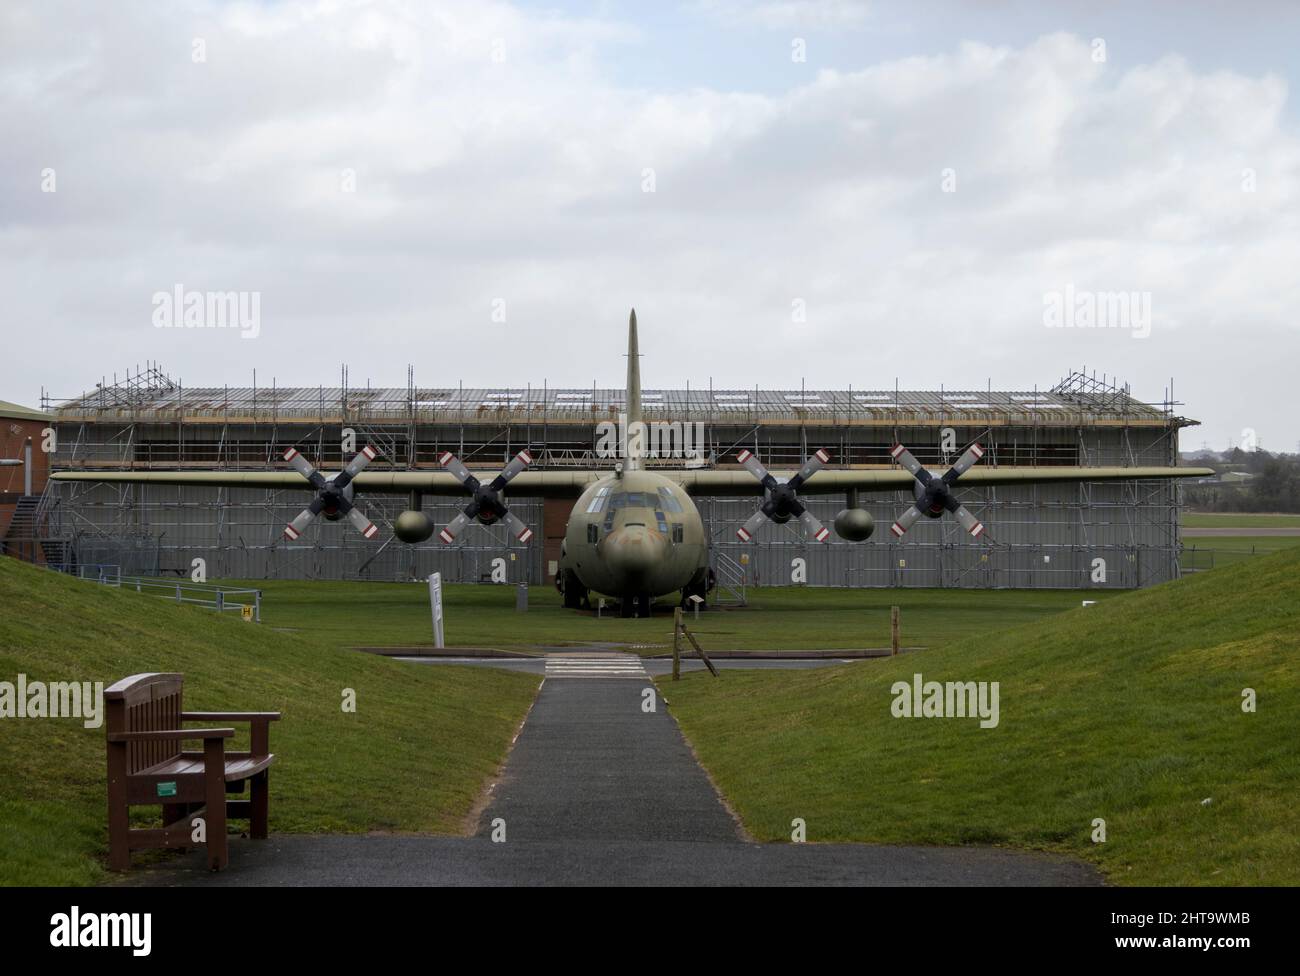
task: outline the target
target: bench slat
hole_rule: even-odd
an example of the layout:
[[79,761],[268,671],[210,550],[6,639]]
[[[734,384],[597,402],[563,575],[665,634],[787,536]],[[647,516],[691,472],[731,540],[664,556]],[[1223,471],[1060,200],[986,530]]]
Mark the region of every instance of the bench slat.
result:
[[[150,744],[161,741],[203,739],[221,739],[234,737],[235,730],[231,728],[210,728],[208,729],[159,729],[144,731],[113,732],[107,734],[107,741]],[[171,757],[162,756],[154,760],[151,766]]]
[[[138,775],[142,777],[157,777],[168,779],[190,776],[202,777],[205,771],[203,755],[197,753],[191,754],[187,753],[179,757],[164,760],[157,765],[141,771]],[[231,782],[244,779],[270,766],[274,758],[274,753],[266,756],[254,757],[226,761],[224,765],[224,777],[226,781]]]

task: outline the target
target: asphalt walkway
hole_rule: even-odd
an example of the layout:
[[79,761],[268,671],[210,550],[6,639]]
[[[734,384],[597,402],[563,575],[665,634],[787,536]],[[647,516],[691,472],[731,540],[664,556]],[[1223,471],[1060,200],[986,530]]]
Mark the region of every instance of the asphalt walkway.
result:
[[[490,836],[493,820],[505,819],[507,841],[738,841],[741,835],[643,669],[637,681],[624,675],[602,678],[595,662],[577,671],[545,680],[480,824],[480,836]],[[627,666],[610,657],[605,668]]]

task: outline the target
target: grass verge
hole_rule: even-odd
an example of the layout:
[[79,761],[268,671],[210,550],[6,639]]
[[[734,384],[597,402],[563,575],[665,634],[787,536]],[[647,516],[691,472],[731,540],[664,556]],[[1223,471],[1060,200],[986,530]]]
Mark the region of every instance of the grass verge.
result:
[[[1300,884],[1300,649],[1300,549],[1291,549],[1072,611],[913,655],[801,672],[725,672],[719,680],[698,672],[660,685],[700,758],[752,833],[762,840],[787,840],[794,817],[806,819],[809,840],[952,844],[983,843],[1060,852],[1092,860],[1115,882],[1130,884]],[[926,680],[999,682],[1000,724],[984,730],[972,719],[893,718],[891,685],[920,671]],[[1091,842],[1096,818],[1106,820],[1106,843]],[[1259,696],[1255,714],[1241,708],[1246,687]]]
[[[498,767],[538,685],[538,678],[494,669],[418,666],[339,649],[347,641],[310,639],[150,597],[79,581],[0,557],[0,680],[102,681],[106,684],[140,671],[180,671],[186,675],[186,707],[195,710],[280,710],[284,719],[272,726],[271,743],[279,758],[271,774],[271,827],[273,832],[459,831],[485,782]],[[81,719],[3,718],[0,735],[0,881],[6,884],[89,884],[105,880],[106,827],[104,730],[85,728]],[[353,635],[374,612],[363,600],[351,599],[335,610],[335,623]],[[345,688],[356,690],[356,713],[341,711]]]

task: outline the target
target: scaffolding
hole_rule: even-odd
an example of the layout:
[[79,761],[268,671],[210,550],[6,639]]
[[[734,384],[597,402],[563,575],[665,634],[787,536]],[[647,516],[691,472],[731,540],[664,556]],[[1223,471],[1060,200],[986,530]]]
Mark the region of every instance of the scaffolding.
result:
[[[281,452],[293,445],[328,473],[346,464],[345,431],[380,451],[370,470],[437,470],[439,453],[450,449],[473,467],[496,473],[520,448],[528,448],[541,468],[613,467],[596,449],[598,424],[618,421],[626,406],[624,391],[608,389],[418,387],[408,367],[406,388],[352,388],[343,367],[338,388],[210,387],[187,389],[152,365],[71,400],[42,397],[59,431],[54,470],[287,470]],[[643,391],[644,420],[702,425],[704,464],[730,468],[740,447],[752,449],[770,468],[794,468],[816,448],[829,449],[836,467],[887,469],[893,444],[904,442],[927,467],[948,465],[966,444],[979,440],[988,466],[1165,466],[1177,464],[1179,431],[1189,424],[1170,395],[1156,405],[1135,400],[1126,385],[1085,371],[1072,372],[1049,390],[1003,391],[815,390],[660,389]],[[733,532],[753,511],[755,499],[699,498],[717,562],[745,566],[745,585],[789,583],[792,560],[803,559],[811,586],[1135,587],[1179,575],[1179,488],[1172,480],[964,489],[962,499],[990,529],[983,540],[970,540],[951,519],[921,520],[901,543],[883,529],[913,500],[910,492],[859,495],[880,528],[866,544],[811,544],[797,523],[767,526],[753,544],[739,544]],[[204,557],[210,578],[328,577],[405,580],[440,571],[448,581],[490,579],[495,560],[503,560],[511,582],[548,580],[563,525],[545,525],[541,500],[512,497],[510,507],[546,540],[545,546],[519,547],[501,527],[473,526],[454,547],[435,541],[411,547],[391,540],[391,523],[408,504],[406,497],[358,494],[357,503],[390,539],[384,544],[363,541],[346,523],[318,520],[296,544],[281,539],[282,529],[310,497],[306,490],[222,489],[51,482],[42,509],[76,558],[141,574],[188,573],[193,558]],[[427,498],[423,508],[438,525],[448,522],[465,503],[455,498]],[[829,525],[846,501],[838,496],[806,496],[811,511]],[[1105,561],[1105,581],[1096,580],[1096,559]],[[649,462],[680,467],[680,458]]]

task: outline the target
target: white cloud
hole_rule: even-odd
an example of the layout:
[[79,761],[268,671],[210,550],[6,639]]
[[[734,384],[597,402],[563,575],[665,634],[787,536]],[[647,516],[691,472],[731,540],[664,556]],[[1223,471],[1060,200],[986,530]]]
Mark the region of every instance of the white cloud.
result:
[[[1017,48],[964,44],[941,56],[900,58],[851,72],[823,70],[804,85],[776,95],[714,90],[662,91],[614,84],[607,65],[644,40],[635,25],[530,13],[499,3],[128,4],[92,13],[52,3],[0,11],[0,280],[12,325],[2,378],[5,398],[33,400],[38,382],[68,394],[127,364],[154,358],[190,383],[242,383],[253,369],[284,384],[330,382],[344,359],[357,377],[400,385],[409,360],[423,383],[617,383],[622,324],[629,304],[639,307],[648,383],[791,384],[948,386],[1047,383],[1083,361],[1134,380],[1138,391],[1156,396],[1172,372],[1194,415],[1214,415],[1213,435],[1252,426],[1276,446],[1291,436],[1275,405],[1296,353],[1299,140],[1285,112],[1286,85],[1270,74],[1199,73],[1175,55],[1123,71],[1091,60],[1087,39],[1058,33]],[[192,288],[263,292],[261,339],[151,329],[149,296],[178,282]],[[1151,339],[1042,328],[1042,294],[1071,282],[1081,289],[1152,291],[1155,323]],[[493,298],[507,301],[505,330],[489,322]],[[58,193],[40,193],[42,168],[58,171]],[[206,38],[207,63],[189,60],[193,36]],[[789,321],[793,298],[807,301],[808,323]],[[957,193],[941,192],[943,169],[956,170]],[[342,170],[356,171],[356,193],[340,192]],[[645,169],[655,170],[656,193],[641,192]],[[1244,169],[1255,170],[1257,191],[1242,192]]]
[[866,0],[697,0],[691,7],[725,24],[751,24],[770,29],[819,29],[860,25],[869,19],[870,5]]

